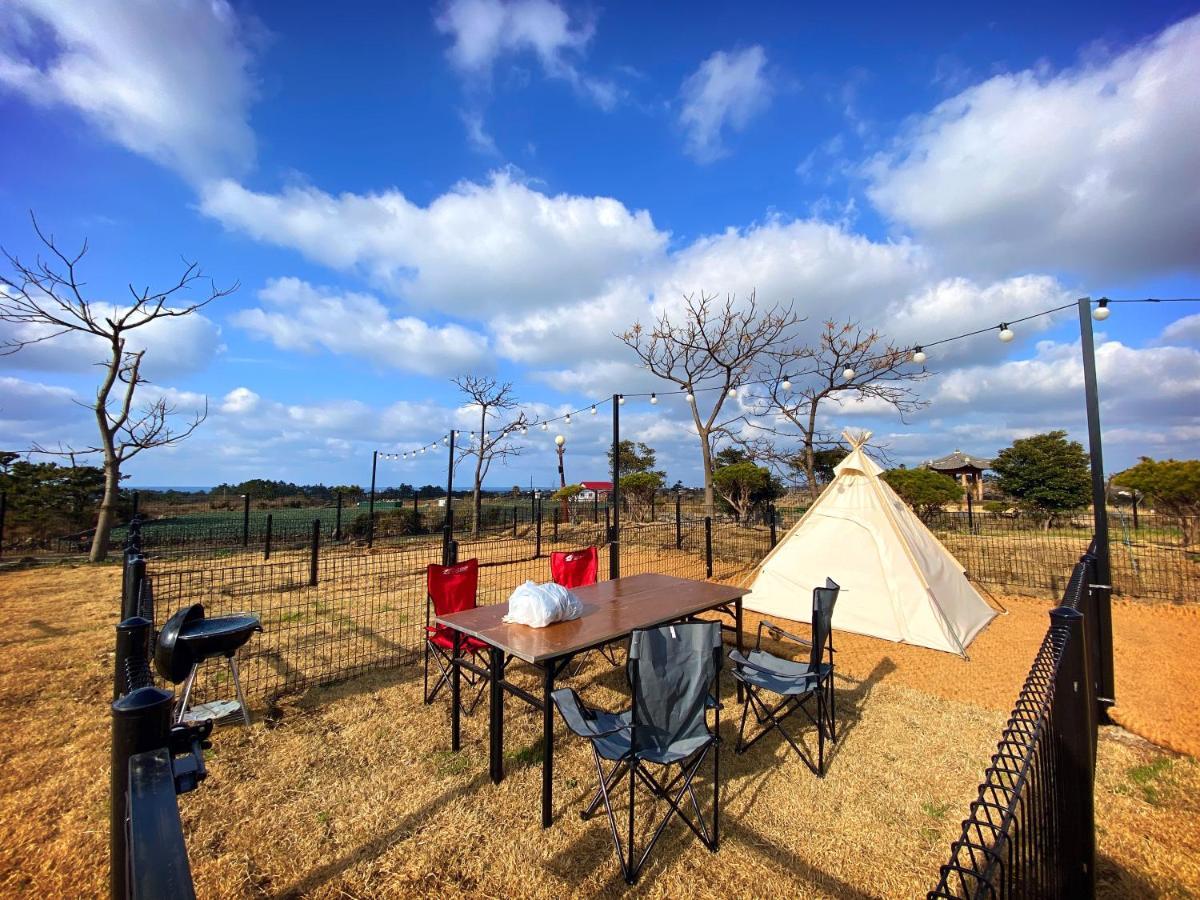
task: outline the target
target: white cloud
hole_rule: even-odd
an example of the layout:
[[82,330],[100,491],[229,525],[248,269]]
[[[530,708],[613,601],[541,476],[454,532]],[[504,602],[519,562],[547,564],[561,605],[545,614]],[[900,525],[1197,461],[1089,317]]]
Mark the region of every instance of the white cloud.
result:
[[716,51],[703,62],[698,69],[685,80],[681,88],[682,107],[679,121],[686,132],[685,151],[700,163],[710,162],[724,155],[723,134],[726,130],[740,131],[769,105],[771,89],[765,74],[766,54],[762,47],[756,45],[739,51]]
[[375,296],[314,286],[297,278],[270,279],[258,295],[266,307],[243,310],[231,317],[233,322],[255,336],[272,342],[279,349],[312,352],[320,348],[336,353],[361,356],[380,366],[431,375],[457,373],[487,364],[487,338],[454,323],[435,327],[413,316],[394,317]]
[[72,106],[116,143],[177,171],[192,181],[244,172],[254,159],[255,141],[246,114],[254,93],[246,26],[225,0],[178,0],[168,3],[109,0],[69,3],[52,0],[14,0],[0,8],[0,82],[41,106]]
[[23,380],[9,376],[0,376],[0,421],[38,421],[62,418],[64,411],[72,408],[76,393],[68,388]]
[[1179,318],[1165,327],[1160,338],[1166,342],[1200,342],[1200,312]]
[[573,25],[570,17],[562,6],[550,0],[451,0],[436,18],[435,23],[439,31],[452,37],[453,43],[447,52],[452,64],[461,72],[475,79],[488,78],[499,57],[530,52],[535,54],[548,77],[564,80],[603,109],[612,109],[621,94],[613,82],[588,76],[580,72],[573,59],[581,55],[595,33],[591,21]]
[[612,198],[543,194],[503,173],[495,173],[487,185],[464,182],[420,208],[396,190],[366,195],[348,193],[335,197],[311,187],[291,187],[277,194],[255,193],[230,180],[212,186],[203,196],[202,209],[231,229],[240,230],[261,241],[296,248],[310,258],[336,269],[364,271],[372,280],[413,302],[465,317],[532,309],[588,299],[602,291],[613,274],[635,272],[660,256],[669,235],[656,229],[647,211],[633,212]]
[[469,142],[476,151],[493,156],[499,154],[494,138],[486,129],[482,112],[475,110],[462,112],[461,117],[467,132]]
[[1093,278],[1128,277],[1147,272],[1200,269],[1200,245],[1195,238],[1200,215],[1200,180],[1196,177],[1200,127],[1200,19],[1182,21],[1151,40],[1106,61],[1050,75],[1030,70],[998,76],[957,94],[914,122],[892,153],[879,157],[868,167],[871,199],[885,214],[968,271],[1070,270]]

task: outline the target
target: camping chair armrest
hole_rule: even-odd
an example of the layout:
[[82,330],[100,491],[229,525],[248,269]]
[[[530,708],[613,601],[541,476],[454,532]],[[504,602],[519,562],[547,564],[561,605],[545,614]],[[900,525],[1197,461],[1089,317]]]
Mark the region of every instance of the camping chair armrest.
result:
[[811,647],[811,641],[789,632],[775,624],[766,620],[760,620],[756,645],[756,649],[761,649],[761,643],[762,633],[765,628],[775,640],[779,640],[781,635],[803,646]]
[[624,725],[609,729],[602,729],[595,725],[595,713],[583,704],[577,692],[572,688],[562,688],[552,692],[551,697],[568,728],[579,736],[590,739],[605,737],[623,731],[630,731],[630,726]]
[[730,651],[729,658],[734,662],[735,668],[734,673],[736,678],[739,674],[739,669],[745,668],[765,674],[775,676],[779,676],[783,673],[777,671],[751,662],[739,651],[735,649]]

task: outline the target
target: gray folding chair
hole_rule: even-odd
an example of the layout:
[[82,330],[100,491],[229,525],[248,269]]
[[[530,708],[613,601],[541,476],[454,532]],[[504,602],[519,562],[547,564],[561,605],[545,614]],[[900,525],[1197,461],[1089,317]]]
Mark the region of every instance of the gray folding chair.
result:
[[[734,664],[734,676],[746,689],[736,752],[741,754],[772,730],[778,730],[809,768],[821,778],[824,774],[824,746],[826,738],[836,743],[833,647],[831,636],[831,619],[840,588],[832,579],[827,578],[825,586],[813,589],[812,628],[811,640],[805,640],[765,620],[760,622],[755,648],[748,656],[735,649],[729,655]],[[783,721],[797,711],[802,711],[817,728],[818,750],[816,766],[784,727]],[[809,649],[808,660],[803,662],[780,658],[760,649],[764,629],[776,640],[788,639]],[[746,716],[753,706],[756,721],[764,727],[750,741],[745,740]],[[773,706],[762,698],[762,693],[770,693],[782,698]]]
[[[570,730],[591,742],[599,783],[597,793],[581,816],[588,819],[603,803],[608,816],[613,841],[626,883],[634,884],[651,851],[673,815],[681,818],[712,853],[718,849],[719,781],[719,674],[723,663],[720,622],[689,622],[636,631],[631,636],[627,667],[632,696],[632,708],[617,714],[586,707],[572,688],[557,689],[551,697]],[[656,800],[665,800],[669,806],[639,856],[635,844],[635,801],[639,782]],[[713,800],[711,832],[692,783],[709,753],[712,757]],[[624,846],[612,804],[614,788],[627,776],[629,785],[628,832]],[[706,712],[714,710],[714,725],[709,729]],[[657,774],[648,769],[650,765],[662,768]]]

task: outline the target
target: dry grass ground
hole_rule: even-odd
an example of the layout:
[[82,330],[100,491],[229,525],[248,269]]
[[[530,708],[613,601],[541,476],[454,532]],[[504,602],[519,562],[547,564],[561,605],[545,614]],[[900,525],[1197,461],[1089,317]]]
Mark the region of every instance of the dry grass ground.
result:
[[[207,783],[180,801],[200,896],[554,896],[622,893],[605,823],[576,816],[595,781],[587,748],[562,736],[558,745],[554,828],[538,828],[537,716],[511,701],[507,727],[508,779],[496,788],[487,781],[484,715],[467,720],[463,754],[449,755],[446,705],[421,706],[417,670],[402,666],[284,699],[271,723],[217,732]],[[847,635],[839,637],[839,704],[846,730],[825,780],[817,780],[773,738],[739,759],[725,749],[723,847],[712,857],[679,827],[671,829],[635,895],[910,897],[930,887],[971,798],[1045,621],[1045,602],[1014,601],[973,647],[972,661]],[[92,896],[104,893],[107,867],[107,701],[111,687],[111,630],[119,573],[115,568],[67,567],[0,573],[0,605],[12,627],[0,663],[0,896]],[[1200,891],[1200,765],[1112,728],[1101,739],[1097,806],[1102,889],[1105,896],[1188,896]],[[1198,678],[1185,664],[1197,637],[1197,617],[1173,612],[1160,622],[1151,608],[1116,604],[1118,688],[1131,716],[1149,715],[1164,684],[1193,697]],[[601,705],[621,703],[621,675],[596,660],[578,682]],[[727,678],[725,736],[731,738],[732,687]]]

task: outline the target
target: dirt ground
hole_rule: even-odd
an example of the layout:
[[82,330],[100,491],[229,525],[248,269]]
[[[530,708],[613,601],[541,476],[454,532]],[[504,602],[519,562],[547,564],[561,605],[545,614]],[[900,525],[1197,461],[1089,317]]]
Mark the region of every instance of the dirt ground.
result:
[[[579,820],[595,780],[587,747],[560,735],[557,749],[555,823],[547,832],[538,827],[537,715],[510,701],[506,742],[508,777],[500,787],[487,782],[485,715],[466,720],[463,753],[450,755],[446,705],[422,706],[418,669],[404,666],[288,697],[271,721],[217,732],[206,784],[180,801],[199,896],[549,896],[623,893],[604,819]],[[669,830],[634,895],[904,897],[920,894],[934,884],[1045,624],[1046,602],[1008,599],[1010,615],[998,618],[972,647],[972,660],[840,634],[839,712],[845,729],[825,779],[816,779],[779,740],[771,737],[742,757],[723,752],[723,846],[711,857],[678,823]],[[115,567],[41,568],[0,574],[0,604],[12,626],[0,662],[0,896],[98,896],[105,892],[107,873],[107,703],[111,689],[111,635],[119,574]],[[1105,728],[1101,739],[1097,797],[1101,889],[1104,896],[1189,896],[1200,892],[1200,767],[1193,758],[1164,751],[1119,729]],[[1170,697],[1194,696],[1197,677],[1185,666],[1200,634],[1200,622],[1184,610],[1115,604],[1114,622],[1120,719],[1168,734],[1178,748],[1196,750],[1197,730]],[[577,681],[591,701],[615,707],[624,691],[620,674],[596,659]],[[732,741],[732,683],[727,677],[723,737]]]

